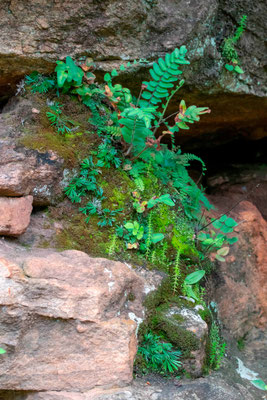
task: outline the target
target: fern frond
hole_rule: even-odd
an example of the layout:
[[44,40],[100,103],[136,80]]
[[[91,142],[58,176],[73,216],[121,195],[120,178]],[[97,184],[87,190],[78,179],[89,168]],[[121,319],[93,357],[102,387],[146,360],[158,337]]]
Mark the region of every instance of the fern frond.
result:
[[178,249],[177,251],[176,258],[173,270],[172,285],[173,283],[173,292],[175,293],[177,290],[179,282],[180,274],[180,257],[181,251]]
[[137,190],[143,192],[145,188],[143,180],[139,177],[140,178],[137,178],[134,180]]
[[121,137],[122,133],[121,135],[121,128],[117,126],[108,126],[106,127],[105,128],[105,129],[107,132],[108,133],[112,136],[117,137],[115,138]]
[[206,167],[204,161],[199,157],[193,154],[189,153],[185,153],[178,156],[181,161],[182,165],[186,167],[189,166],[191,161],[197,161],[201,163],[202,167],[202,171],[203,173],[206,169]]
[[150,252],[150,248],[152,240],[152,233],[153,229],[152,224],[153,211],[150,211],[148,218],[148,231],[146,241],[146,260],[148,257]]
[[156,105],[161,102],[169,96],[169,90],[173,88],[175,83],[182,72],[177,66],[185,64],[190,64],[190,62],[185,59],[185,55],[187,51],[186,46],[181,46],[180,50],[176,48],[171,54],[166,54],[164,61],[161,57],[158,61],[153,63],[153,68],[149,70],[152,80],[148,82],[143,82],[146,86],[146,90],[142,94],[142,99],[144,99],[140,103],[142,107],[149,107],[151,103],[152,105]]

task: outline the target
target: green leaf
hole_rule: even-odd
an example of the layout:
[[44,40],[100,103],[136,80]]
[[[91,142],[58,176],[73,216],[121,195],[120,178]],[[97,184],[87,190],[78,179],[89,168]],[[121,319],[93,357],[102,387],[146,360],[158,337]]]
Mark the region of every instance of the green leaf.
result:
[[238,240],[238,238],[237,237],[233,237],[231,238],[227,238],[227,240],[229,244],[233,244],[237,242]]
[[212,224],[215,229],[221,229],[223,225],[219,220],[217,220],[212,223]]
[[112,80],[111,75],[108,73],[107,72],[104,76],[104,81],[108,83]]
[[234,71],[238,73],[239,74],[243,74],[244,72],[242,68],[241,69],[238,65],[234,67]]
[[221,231],[224,233],[232,233],[233,232],[233,228],[231,227],[229,227],[225,225],[224,224],[221,228]]
[[232,228],[237,226],[238,224],[235,220],[231,218],[227,218],[225,221],[225,225],[228,227],[231,227]]
[[217,249],[217,254],[220,256],[226,256],[229,252],[230,248],[229,250],[229,247],[224,247],[222,248],[218,250]]
[[193,290],[191,285],[186,284],[185,287],[186,292],[187,296],[191,297],[197,301],[200,299],[198,298]]
[[164,235],[161,233],[157,233],[153,234],[151,238],[151,242],[154,244],[162,240],[163,238],[164,240]]
[[128,230],[132,230],[134,226],[133,223],[129,222],[125,224],[124,227]]
[[0,355],[7,353],[5,352],[7,351],[2,348],[0,348]]
[[118,71],[117,73],[116,69],[113,69],[111,72],[111,76],[114,77],[118,76]]
[[229,71],[233,71],[234,69],[233,65],[225,64],[225,68]]
[[261,390],[265,391],[267,390],[267,386],[263,380],[259,379],[255,380],[252,380],[251,383],[256,387]]
[[175,204],[171,198],[169,194],[166,194],[161,196],[158,198],[158,202],[159,201],[167,205],[171,206],[175,206]]
[[177,122],[179,123],[177,124],[180,129],[190,129],[182,120],[181,122]]
[[68,75],[67,72],[63,71],[61,71],[57,73],[57,79],[58,85],[59,87],[63,87],[64,84],[66,80]]
[[198,282],[202,279],[205,274],[205,270],[198,270],[186,276],[186,277],[184,281],[185,283],[190,285],[194,284]]
[[217,254],[216,254],[215,258],[220,261],[223,262],[225,262],[225,259],[221,256]]

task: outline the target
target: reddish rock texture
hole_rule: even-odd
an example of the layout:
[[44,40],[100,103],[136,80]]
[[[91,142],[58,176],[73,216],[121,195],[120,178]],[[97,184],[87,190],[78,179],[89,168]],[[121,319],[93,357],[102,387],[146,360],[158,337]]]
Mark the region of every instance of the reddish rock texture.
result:
[[26,197],[16,198],[0,197],[0,235],[11,236],[19,236],[25,232],[30,222],[30,217],[32,210],[33,196],[26,196]]
[[5,113],[0,114],[0,196],[24,196],[29,194],[33,196],[33,201],[35,205],[47,205],[53,203],[62,193],[62,189],[60,186],[60,180],[63,179],[63,160],[52,151],[42,152],[35,150],[30,150],[19,144],[19,139],[23,138],[24,121],[28,121],[35,117],[32,111],[33,105],[29,100],[21,99],[10,104],[7,108]]
[[[81,252],[72,250],[59,253],[48,250],[40,251],[30,254],[20,248],[15,249],[8,244],[0,244],[0,317],[1,323],[0,342],[7,352],[1,361],[0,372],[0,390],[85,392],[95,387],[109,387],[113,385],[125,385],[132,381],[132,368],[136,350],[136,323],[132,320],[142,316],[142,309],[141,305],[143,286],[142,280],[124,264],[104,259],[94,259]],[[129,301],[128,296],[133,297],[134,301]],[[75,398],[70,396],[65,398]]]
[[[215,298],[218,303],[220,316],[225,327],[229,329],[235,338],[243,337],[256,327],[263,331],[267,325],[267,223],[254,205],[247,201],[243,201],[232,211],[231,216],[239,222],[239,226],[235,230],[239,240],[231,249],[229,256],[226,257],[226,262],[220,264],[216,272],[217,276],[217,283],[215,289]],[[225,198],[215,198],[220,211],[225,209]]]
[[[187,86],[180,94],[188,103],[211,107],[213,113],[209,116],[203,116],[202,121],[187,134],[180,136],[184,139],[201,134],[206,134],[203,139],[214,143],[215,138],[211,133],[216,133],[217,139],[228,134],[233,137],[240,133],[255,139],[265,136],[266,116],[263,102],[266,95],[265,52],[264,42],[265,30],[266,1],[262,0],[253,3],[249,0],[135,0],[115,0],[91,1],[57,0],[53,1],[39,0],[0,0],[0,24],[0,100],[14,94],[17,84],[25,75],[37,70],[43,73],[53,72],[55,61],[70,55],[76,59],[91,57],[95,60],[98,72],[102,73],[130,60],[145,58],[151,61],[185,44],[188,48],[191,67],[184,68]],[[230,73],[224,67],[226,61],[222,56],[222,46],[224,39],[233,35],[237,27],[242,14],[248,15],[248,27],[237,46],[240,62],[245,73],[240,75]],[[144,68],[138,75],[136,67],[128,69],[121,77],[126,86],[137,86],[149,75],[144,76]]]

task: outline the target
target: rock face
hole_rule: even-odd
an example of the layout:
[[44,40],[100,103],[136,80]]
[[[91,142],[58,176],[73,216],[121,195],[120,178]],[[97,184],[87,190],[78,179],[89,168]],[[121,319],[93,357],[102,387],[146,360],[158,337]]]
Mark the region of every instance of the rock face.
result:
[[208,324],[203,320],[199,314],[199,307],[203,308],[202,306],[190,307],[180,306],[182,307],[173,306],[158,313],[157,317],[158,319],[158,325],[165,334],[168,339],[173,343],[176,348],[181,349],[184,356],[182,363],[185,370],[193,376],[198,377],[202,375],[204,363],[206,355],[206,341],[208,334]]
[[[51,2],[30,0],[2,0],[0,7],[1,26],[0,31],[1,42],[0,47],[0,97],[5,97],[14,92],[16,83],[30,71],[51,72],[54,68],[55,60],[71,55],[76,58],[90,56],[96,61],[98,71],[105,70],[124,61],[142,58],[153,59],[182,45],[187,44],[192,65],[186,73],[188,87],[185,92],[191,103],[202,103],[198,106],[209,106],[212,110],[212,115],[203,119],[194,132],[214,132],[226,127],[234,135],[237,129],[245,131],[250,127],[253,131],[264,126],[265,115],[261,97],[266,95],[265,87],[264,60],[265,51],[263,38],[265,31],[266,2],[262,0],[252,4],[250,0],[198,0],[138,0],[134,2],[128,0],[82,1],[76,2],[72,0]],[[238,76],[227,71],[224,67],[225,62],[222,58],[221,47],[224,39],[233,35],[242,14],[248,15],[248,28],[238,44],[241,64],[246,74]],[[124,75],[128,85],[136,81],[136,75],[133,71]]]
[[[254,327],[264,330],[267,325],[267,252],[266,244],[267,240],[267,223],[262,217],[256,207],[249,202],[243,201],[238,205],[231,215],[241,224],[235,229],[239,240],[232,248],[230,254],[226,258],[226,263],[220,263],[220,267],[218,270],[215,291],[215,298],[218,303],[219,312],[223,323],[235,338],[246,337]],[[217,200],[217,205],[223,204],[223,198]]]
[[25,232],[30,222],[30,217],[32,210],[32,206],[33,196],[27,196],[20,198],[8,198],[0,197],[0,235],[13,236],[19,236]]
[[[66,392],[66,399],[75,399],[79,392],[85,392],[95,387],[109,387],[113,385],[125,385],[131,382],[133,361],[136,353],[136,323],[142,316],[142,298],[143,282],[138,276],[122,263],[101,259],[94,259],[81,252],[72,250],[57,253],[49,250],[35,250],[32,254],[7,244],[1,244],[0,253],[1,278],[0,300],[1,304],[0,313],[1,327],[0,342],[7,352],[1,361],[0,372],[0,389],[8,396],[9,391],[47,391]],[[57,397],[41,394],[35,398],[53,399]],[[73,398],[68,392],[78,392]]]
[[0,114],[0,196],[19,196],[32,195],[34,204],[37,205],[47,205],[55,202],[56,199],[61,196],[62,192],[60,185],[60,181],[63,177],[63,160],[52,151],[42,152],[35,150],[30,150],[19,144],[19,139],[23,138],[23,125],[24,121],[34,118],[32,111],[33,106],[31,102],[25,99],[16,100],[4,113]]

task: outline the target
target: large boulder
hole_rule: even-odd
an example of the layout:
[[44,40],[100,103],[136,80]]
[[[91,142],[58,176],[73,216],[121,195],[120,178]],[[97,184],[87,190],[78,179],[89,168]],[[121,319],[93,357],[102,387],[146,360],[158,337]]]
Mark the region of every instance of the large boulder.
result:
[[141,322],[142,312],[143,282],[135,273],[122,263],[101,259],[94,259],[82,252],[71,250],[58,253],[51,250],[36,250],[30,253],[9,243],[1,243],[0,252],[0,317],[1,323],[0,342],[7,352],[1,359],[0,374],[0,389],[8,396],[9,391],[38,392],[49,391],[66,392],[66,398],[75,399],[67,396],[69,392],[83,393],[95,387],[106,388],[116,385],[121,386],[131,383],[133,362],[137,347],[136,334],[137,322]]
[[208,325],[201,317],[198,310],[203,310],[203,307],[199,305],[194,307],[182,306],[174,306],[176,305],[166,308],[162,306],[162,310],[157,312],[157,320],[158,326],[164,333],[167,339],[173,343],[174,347],[182,350],[183,359],[182,363],[185,370],[193,376],[198,377],[203,374],[203,369],[206,357],[206,348],[208,333]]
[[[230,254],[226,258],[226,263],[220,263],[216,273],[214,296],[218,306],[220,317],[224,325],[236,339],[244,337],[248,338],[249,334],[255,327],[265,331],[267,324],[267,251],[266,245],[267,239],[267,223],[258,210],[253,204],[247,201],[243,201],[232,211],[232,215],[240,224],[235,229],[239,241],[231,248]],[[225,210],[225,197],[215,198],[215,203],[219,208],[219,210]]]
[[19,236],[25,232],[30,222],[30,217],[32,210],[32,206],[33,196],[25,196],[27,197],[15,198],[10,198],[0,197],[0,235],[13,236]]

